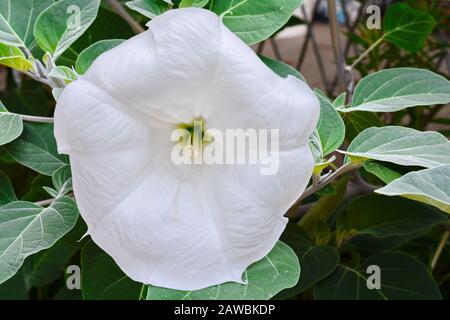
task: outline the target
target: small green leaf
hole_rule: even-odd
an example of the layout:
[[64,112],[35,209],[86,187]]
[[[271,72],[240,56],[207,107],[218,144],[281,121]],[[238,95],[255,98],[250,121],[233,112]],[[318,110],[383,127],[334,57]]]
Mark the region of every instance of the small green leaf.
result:
[[244,273],[243,279],[249,282],[244,285],[230,282],[196,291],[181,291],[157,287],[148,286],[147,300],[239,300],[243,299],[248,300],[262,300],[269,299],[285,288],[289,288],[297,284],[300,276],[300,267],[298,259],[293,250],[287,245],[279,241],[269,254],[264,258],[250,266]]
[[8,1],[2,1],[0,4],[0,42],[3,43],[14,46],[22,47],[26,47],[31,51],[35,45],[33,34],[33,29],[36,19],[40,13],[54,3],[55,0],[26,0],[10,0]]
[[303,2],[303,0],[282,0],[272,1],[250,0],[238,0],[234,1],[211,1],[208,9],[223,17],[223,23],[249,45],[255,44],[268,38],[285,25],[294,12]]
[[161,14],[169,10],[170,8],[169,3],[165,1],[161,0],[136,0],[130,1],[125,3],[129,8],[140,13],[141,14],[151,19],[152,19]]
[[334,107],[331,101],[319,91],[315,89],[316,96],[319,98],[321,111],[320,112],[320,117],[317,126],[322,146],[323,151],[323,155],[325,156],[331,153],[341,146],[345,138],[345,126],[343,121],[341,117]]
[[110,39],[106,40],[102,40],[93,44],[81,52],[76,61],[76,66],[75,64],[76,71],[80,74],[84,74],[98,56],[124,42],[124,40],[114,39]]
[[52,176],[52,181],[54,186],[61,196],[71,191],[72,187],[72,183],[71,170],[70,165],[65,165],[55,170],[55,171]]
[[412,8],[406,3],[398,3],[389,5],[384,19],[384,39],[403,49],[414,52],[424,47],[425,41],[430,34],[436,23],[432,15],[426,12]]
[[[436,283],[430,275],[425,265],[421,262],[403,253],[391,252],[387,252],[378,254],[367,259],[358,267],[354,269],[341,265],[332,275],[317,284],[314,289],[314,295],[316,299],[321,300],[417,300],[443,299]],[[367,279],[374,273],[367,268],[371,266],[378,266],[380,269],[380,289],[368,289],[367,282],[372,283],[372,279]]]
[[82,270],[81,279],[83,300],[136,300],[143,298],[141,292],[145,286],[141,283],[136,282],[127,277],[116,264],[112,258],[98,247],[93,241],[89,241],[82,250],[81,257],[81,266]]
[[2,237],[0,244],[0,283],[2,283],[14,275],[23,263],[25,258],[44,249],[51,247],[56,241],[73,228],[78,217],[78,210],[73,199],[66,197],[62,197],[55,200],[49,207],[45,208],[29,202],[18,201],[10,203],[4,206],[0,207],[0,233]]
[[68,158],[57,153],[56,142],[53,133],[53,124],[25,123],[23,133],[19,138],[4,146],[8,152],[16,161],[25,166],[42,174],[51,176],[55,170],[68,163]]
[[305,78],[301,74],[300,72],[291,66],[280,61],[271,59],[267,57],[260,55],[259,56],[260,58],[266,65],[268,67],[277,74],[281,77],[285,78],[290,75],[291,75],[305,82],[306,82]]
[[337,218],[337,234],[338,242],[341,242],[345,239],[357,235],[364,234],[368,234],[378,238],[383,238],[391,236],[405,235],[426,230],[435,225],[447,222],[449,217],[435,209],[410,200],[398,197],[389,197],[372,194],[368,195],[359,197],[352,201],[346,210],[341,212]]
[[208,0],[182,0],[179,5],[180,8],[187,7],[197,7],[202,8],[210,1]]
[[370,173],[371,173],[377,177],[382,181],[387,184],[401,177],[402,176],[399,172],[395,171],[380,163],[375,161],[366,161],[363,166],[366,171]]
[[63,80],[67,83],[69,83],[76,80],[77,78],[77,74],[72,69],[65,66],[56,66],[56,67],[52,69],[50,73],[48,75],[51,77]]
[[365,77],[357,84],[352,101],[351,107],[338,109],[342,112],[362,111],[381,112],[392,112],[415,106],[426,106],[438,104],[445,104],[450,102],[450,81],[443,77],[428,70],[411,68],[396,68],[392,69],[388,69],[373,73]]
[[21,116],[16,114],[9,113],[4,106],[0,100],[0,146],[8,143],[16,139],[22,134],[23,130],[23,124]]
[[0,170],[0,206],[17,200],[14,190],[8,177],[5,173]]
[[350,145],[346,152],[342,151],[341,152],[351,157],[366,159],[372,159],[381,161],[390,162],[406,166],[420,166],[429,168],[443,165],[450,164],[450,142],[442,135],[436,132],[421,132],[410,128],[395,126],[386,126],[388,127],[372,128],[367,129],[357,136]]
[[335,108],[343,107],[345,104],[346,94],[347,96],[346,92],[342,92],[333,102],[333,106],[334,104]]
[[42,12],[37,19],[35,24],[34,33],[35,38],[38,44],[44,51],[49,52],[53,55],[55,60],[77,40],[88,28],[96,18],[100,4],[100,0],[60,0]]
[[0,43],[0,64],[4,65],[13,69],[20,71],[27,71],[33,68],[33,64],[28,60],[23,52],[19,48]]
[[398,179],[397,179],[381,189],[376,190],[377,193],[392,196],[401,196],[434,206],[445,212],[450,214],[450,165],[428,169],[412,172],[411,172]]
[[300,226],[293,224],[288,224],[286,229],[281,238],[281,240],[290,246],[298,256],[302,270],[299,282],[296,286],[282,291],[274,298],[281,299],[295,296],[303,292],[313,286],[319,281],[325,278],[333,272],[338,265],[340,258],[338,252],[333,247],[322,245],[315,245],[306,237],[304,235],[306,231]]

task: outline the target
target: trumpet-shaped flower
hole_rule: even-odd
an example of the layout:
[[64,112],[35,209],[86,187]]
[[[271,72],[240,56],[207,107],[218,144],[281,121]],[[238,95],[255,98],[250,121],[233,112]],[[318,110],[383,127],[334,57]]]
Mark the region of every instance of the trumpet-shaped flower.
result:
[[[279,238],[287,222],[284,214],[303,192],[312,174],[313,160],[308,144],[308,138],[315,128],[319,114],[319,102],[306,84],[294,77],[281,78],[263,64],[256,54],[225,26],[217,15],[202,9],[187,8],[168,11],[149,22],[147,30],[98,57],[86,73],[67,87],[60,96],[55,113],[55,132],[59,153],[70,154],[74,191],[81,214],[88,226],[88,233],[96,244],[108,253],[128,276],[142,283],[182,290],[194,290],[230,281],[242,282],[243,271],[251,264],[267,255]],[[175,143],[170,138],[175,129],[201,118],[204,127],[220,130],[232,129],[279,130],[278,170],[276,174],[261,175],[260,164],[228,164],[198,165],[176,164],[170,157]]]

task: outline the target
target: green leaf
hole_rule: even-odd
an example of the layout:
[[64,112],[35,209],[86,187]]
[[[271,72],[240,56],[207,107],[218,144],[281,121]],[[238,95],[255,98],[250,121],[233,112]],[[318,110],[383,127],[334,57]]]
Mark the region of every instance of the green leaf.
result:
[[3,43],[15,46],[26,47],[31,51],[35,44],[33,34],[33,29],[36,19],[40,13],[54,3],[55,0],[9,0],[0,2],[0,42]]
[[60,195],[64,195],[72,190],[72,183],[71,170],[70,165],[64,165],[56,170],[53,174],[52,177],[52,181],[54,186],[59,193]]
[[49,124],[25,123],[23,133],[19,138],[5,146],[5,148],[14,159],[21,164],[29,168],[42,174],[51,176],[55,170],[68,163],[68,157],[58,154],[56,146],[56,142],[53,133],[53,125]]
[[297,256],[289,246],[279,241],[269,254],[264,258],[250,266],[244,273],[243,279],[249,282],[244,285],[230,282],[196,291],[181,291],[157,287],[148,286],[147,300],[239,300],[243,299],[248,300],[260,300],[269,299],[285,288],[289,288],[297,284],[300,276],[300,267]]
[[444,166],[418,171],[411,172],[398,179],[397,179],[381,189],[376,190],[377,193],[392,196],[401,196],[434,206],[445,212],[450,214],[450,165]]
[[353,112],[344,114],[344,120],[346,127],[346,139],[351,142],[356,136],[366,129],[373,127],[381,127],[385,125],[380,119],[378,115],[374,113],[361,111],[357,111]]
[[208,0],[182,0],[179,5],[180,8],[187,7],[197,7],[202,8],[210,1]]
[[392,112],[415,106],[426,106],[438,104],[445,104],[450,102],[450,81],[439,75],[427,70],[411,68],[396,68],[392,69],[388,69],[373,73],[365,77],[357,84],[352,101],[351,107],[338,109],[342,112],[362,111],[381,112]]
[[325,278],[335,270],[339,263],[340,258],[338,252],[333,248],[329,246],[319,245],[320,246],[315,245],[306,237],[304,235],[306,231],[300,226],[293,224],[288,224],[286,229],[281,238],[281,240],[290,246],[294,251],[296,253],[302,268],[300,279],[297,285],[291,288],[283,290],[274,298],[281,299],[291,297],[293,297],[303,292],[316,284],[316,283]]
[[300,72],[291,66],[280,61],[272,59],[269,58],[261,55],[259,55],[260,58],[266,65],[268,67],[277,74],[281,77],[285,78],[290,75],[291,75],[305,82],[306,82],[305,78],[301,74]]
[[136,0],[130,1],[125,3],[129,8],[140,13],[141,14],[151,19],[169,10],[169,3],[162,0]]
[[35,39],[40,47],[45,51],[53,54],[55,60],[77,40],[88,28],[96,18],[100,4],[100,0],[60,0],[48,8],[40,14],[36,21],[34,32]]
[[116,264],[112,258],[98,247],[93,241],[89,241],[82,250],[81,255],[81,265],[82,271],[81,278],[83,299],[88,300],[137,300],[141,298],[141,292],[145,286],[141,283],[136,282],[127,277]]
[[321,111],[319,120],[317,126],[322,146],[323,152],[325,156],[331,153],[341,146],[345,138],[345,126],[343,121],[341,117],[329,99],[317,90],[315,90],[316,96],[319,98]]
[[80,218],[75,227],[52,246],[45,250],[43,250],[32,256],[31,265],[30,269],[26,273],[26,282],[31,287],[41,287],[46,286],[61,277],[70,263],[71,259],[80,248],[79,240],[86,231],[86,227]]
[[5,173],[0,170],[0,206],[17,200],[14,190],[8,177]]
[[346,92],[343,92],[337,97],[336,98],[333,102],[333,104],[336,108],[343,107],[345,104],[346,94],[347,96]]
[[44,249],[51,247],[56,241],[73,228],[78,217],[78,212],[75,201],[68,197],[62,197],[55,200],[49,207],[45,208],[29,202],[17,201],[0,207],[0,233],[2,237],[0,244],[0,283],[2,283],[14,275],[23,263],[25,258]]
[[24,275],[24,272],[20,269],[14,276],[6,281],[0,285],[0,300],[27,300],[28,296]]
[[211,1],[210,6],[210,10],[223,17],[223,21],[226,26],[240,37],[245,42],[250,45],[260,42],[268,38],[285,25],[294,12],[303,2],[303,0],[279,0],[275,1],[269,0],[237,0],[235,1]]
[[88,69],[97,57],[103,53],[115,47],[124,42],[124,40],[114,39],[110,39],[108,40],[102,40],[93,44],[81,52],[76,61],[76,66],[75,64],[76,71],[80,74],[84,74]]
[[0,146],[8,143],[14,140],[19,137],[22,133],[23,129],[23,125],[21,116],[16,114],[9,113],[4,106],[0,100]]
[[72,69],[65,66],[57,66],[52,69],[48,75],[51,77],[63,80],[67,83],[69,83],[76,80],[77,78],[77,74]]
[[13,69],[21,71],[27,71],[33,68],[33,64],[28,60],[23,52],[19,48],[1,43],[0,44],[0,64],[4,65]]
[[371,173],[377,177],[382,181],[387,184],[401,177],[403,175],[396,171],[395,171],[380,163],[375,161],[366,161],[363,166],[366,171],[370,173]]
[[[314,295],[316,299],[321,300],[416,300],[443,299],[436,283],[430,275],[425,265],[421,262],[403,253],[389,252],[378,254],[367,259],[361,265],[354,269],[342,265],[329,277],[317,284],[314,289]],[[381,272],[380,279],[381,289],[368,289],[367,280],[373,272],[368,271],[368,266],[378,266]]]
[[396,235],[405,235],[426,230],[435,225],[447,222],[448,218],[446,215],[432,208],[410,200],[398,197],[389,197],[373,194],[359,197],[352,201],[346,210],[341,212],[337,218],[337,234],[338,242],[342,243],[343,240],[356,235],[363,234],[368,234],[378,238],[383,238]]
[[395,4],[389,5],[384,19],[384,39],[399,47],[399,48],[414,52],[419,50],[424,47],[425,41],[430,34],[436,23],[432,15],[426,12],[412,8],[406,3],[399,3]]
[[381,161],[390,162],[406,166],[420,166],[429,168],[443,165],[450,164],[450,142],[442,135],[436,132],[421,132],[410,128],[395,126],[386,126],[388,127],[372,128],[367,129],[357,136],[349,146],[347,151],[340,151],[352,157],[367,159],[372,159]]

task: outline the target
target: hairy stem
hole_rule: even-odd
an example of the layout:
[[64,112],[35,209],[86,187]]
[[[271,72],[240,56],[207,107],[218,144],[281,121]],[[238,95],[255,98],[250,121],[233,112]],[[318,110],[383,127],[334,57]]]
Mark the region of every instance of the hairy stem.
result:
[[136,33],[141,33],[145,31],[145,29],[127,12],[117,0],[107,0],[107,2],[115,12],[125,20]]

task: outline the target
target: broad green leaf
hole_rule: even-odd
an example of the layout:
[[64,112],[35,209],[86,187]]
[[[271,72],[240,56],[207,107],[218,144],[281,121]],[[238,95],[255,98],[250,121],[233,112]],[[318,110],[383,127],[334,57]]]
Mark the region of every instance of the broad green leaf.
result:
[[260,55],[259,54],[260,59],[273,71],[280,76],[284,78],[285,78],[290,75],[291,75],[305,82],[306,82],[305,78],[301,74],[300,72],[291,66],[280,61],[271,59],[267,57]]
[[169,3],[162,0],[136,0],[130,1],[125,3],[129,8],[140,13],[141,14],[151,19],[169,10]]
[[20,87],[10,88],[3,94],[1,99],[4,104],[8,106],[8,110],[12,113],[40,116],[49,114],[50,108],[50,100],[46,93],[42,88],[42,84],[38,83],[37,81],[24,79]]
[[80,74],[84,74],[88,69],[97,57],[103,53],[121,44],[125,40],[113,39],[108,40],[102,40],[90,46],[81,52],[76,61],[76,66],[75,64],[76,71]]
[[426,106],[438,104],[445,104],[450,102],[450,81],[439,75],[427,70],[411,68],[396,68],[392,69],[388,69],[373,73],[365,77],[356,85],[351,107],[338,109],[342,112],[362,111],[381,112],[392,112],[415,106]]
[[380,238],[375,237],[368,234],[359,235],[349,241],[352,248],[356,248],[362,251],[367,251],[378,252],[392,249],[400,246],[412,240],[420,237],[430,232],[434,228],[432,227],[426,229],[411,233],[402,235],[397,235]]
[[202,8],[210,1],[208,0],[182,0],[179,5],[180,8],[187,7],[197,7]]
[[279,241],[269,254],[264,258],[250,266],[244,273],[243,277],[248,283],[244,285],[230,282],[196,291],[181,291],[157,287],[148,286],[147,300],[253,300],[262,300],[269,299],[284,289],[292,287],[298,283],[300,272],[300,267],[298,259],[293,250],[287,245]]
[[342,151],[341,152],[351,157],[355,157],[361,159],[370,159],[394,163],[406,166],[420,166],[429,168],[443,165],[450,164],[450,143],[446,137],[436,132],[421,132],[410,128],[395,126],[386,126],[388,127],[372,128],[367,129],[357,136],[350,145],[346,152]]
[[[425,265],[414,258],[402,253],[392,252],[384,252],[371,257],[364,261],[361,265],[354,269],[342,265],[329,277],[318,283],[314,289],[314,295],[316,299],[321,300],[417,300],[443,299],[436,283],[430,275]],[[378,266],[381,272],[380,279],[380,289],[368,289],[367,280],[374,272],[368,272],[370,266]]]
[[389,5],[384,19],[384,39],[403,49],[414,52],[424,47],[425,41],[431,32],[436,23],[432,15],[424,11],[414,9],[406,3],[399,3],[395,4]]
[[83,299],[88,300],[136,300],[144,298],[142,291],[146,286],[141,283],[136,282],[127,277],[116,264],[112,258],[98,247],[93,241],[89,241],[82,250],[81,257],[81,267],[82,271],[81,278]]
[[341,146],[345,138],[345,126],[343,121],[341,117],[329,99],[317,90],[315,90],[316,95],[319,99],[320,103],[320,117],[317,126],[322,146],[323,152],[325,156],[331,153]]
[[28,300],[28,295],[23,270],[19,270],[15,275],[0,285],[0,300]]
[[56,170],[53,174],[52,176],[52,180],[53,184],[56,189],[61,195],[65,194],[71,190],[72,188],[72,183],[71,170],[70,165],[64,165]]
[[377,193],[392,196],[401,196],[434,206],[445,212],[450,214],[450,165],[418,171],[411,172],[398,179],[397,179],[381,189],[376,190]]
[[0,44],[0,64],[4,65],[13,69],[21,71],[27,71],[33,68],[33,64],[28,60],[23,52],[19,48],[1,43]]
[[267,39],[282,27],[289,20],[293,13],[303,2],[303,0],[234,0],[232,1],[211,1],[209,7],[210,10],[223,17],[223,21],[226,26],[248,44],[251,45]]
[[368,234],[378,238],[383,238],[391,236],[405,235],[426,230],[435,225],[447,222],[448,216],[431,207],[406,199],[398,197],[389,197],[373,194],[368,195],[359,197],[352,201],[346,210],[341,212],[337,218],[337,234],[338,242],[353,236],[361,234]]
[[33,30],[36,19],[40,13],[54,3],[56,0],[4,0],[0,2],[0,42],[3,43],[15,46],[26,47],[31,51],[35,44],[33,34]]
[[0,206],[17,200],[14,190],[8,177],[4,172],[0,171]]
[[67,83],[69,83],[76,80],[77,76],[76,72],[69,68],[65,66],[56,66],[56,67],[52,69],[48,75],[51,77],[63,80]]
[[66,269],[70,264],[71,259],[81,246],[80,242],[78,242],[86,231],[86,227],[80,218],[75,227],[52,246],[35,254],[31,257],[30,266],[26,273],[26,281],[29,287],[41,287],[46,286],[59,278],[64,274]]
[[288,224],[286,229],[281,238],[281,240],[290,246],[297,255],[302,269],[300,279],[297,285],[291,288],[283,290],[275,298],[279,299],[293,297],[303,292],[313,286],[319,281],[325,278],[333,272],[338,265],[340,258],[338,252],[333,248],[329,246],[319,245],[314,244],[306,237],[304,235],[306,231],[298,225],[292,224]]
[[58,154],[56,146],[56,142],[53,133],[53,124],[25,123],[22,135],[17,139],[5,146],[5,148],[14,159],[21,164],[33,170],[45,175],[52,175],[55,170],[68,163],[68,157]]
[[343,115],[346,128],[346,139],[351,142],[356,136],[366,129],[373,127],[380,127],[384,126],[384,124],[376,113],[360,111],[356,111],[354,112],[346,113]]
[[23,263],[25,258],[44,249],[51,247],[56,241],[73,228],[78,217],[78,211],[75,201],[68,197],[62,197],[55,200],[49,207],[45,208],[29,202],[17,201],[0,207],[0,233],[2,236],[2,241],[0,241],[0,283],[2,283],[14,275]]
[[60,0],[48,8],[40,14],[36,21],[34,32],[35,39],[40,47],[45,51],[50,53],[54,56],[55,60],[77,40],[88,28],[93,22],[97,16],[100,3],[100,0]]
[[395,171],[380,163],[375,161],[366,161],[363,166],[366,171],[371,173],[377,177],[382,181],[387,184],[401,177],[403,175],[396,171]]
[[14,140],[19,137],[22,133],[23,129],[23,125],[21,116],[16,114],[9,113],[0,100],[0,146],[8,143]]

